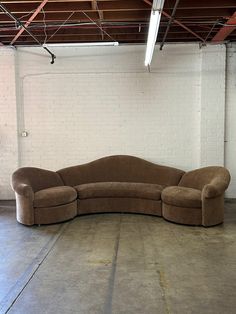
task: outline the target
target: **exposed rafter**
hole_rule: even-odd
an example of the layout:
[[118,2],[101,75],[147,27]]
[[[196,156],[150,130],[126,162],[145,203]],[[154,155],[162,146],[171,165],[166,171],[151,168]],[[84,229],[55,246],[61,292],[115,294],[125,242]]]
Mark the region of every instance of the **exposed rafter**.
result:
[[14,38],[11,42],[11,44],[12,46],[19,37],[25,30],[35,18],[42,9],[46,4],[49,1],[47,0],[43,0],[41,4],[40,4],[32,15],[26,23],[24,24],[25,28],[22,27]]
[[[186,30],[197,38],[204,42],[204,39],[193,31],[188,27],[184,25],[184,24],[179,21],[175,19],[173,19],[173,23],[177,24]],[[167,13],[163,11],[162,14],[170,19],[171,19],[171,15],[170,15]]]
[[236,10],[234,13],[225,24],[227,25],[223,26],[222,27],[218,32],[212,39],[213,42],[220,42],[225,40],[236,28]]
[[0,2],[0,9],[13,20],[14,20],[16,24],[17,24],[25,30],[31,37],[32,38],[36,41],[38,45],[42,47],[43,49],[49,53],[52,59],[51,60],[51,64],[53,64],[56,57],[48,48],[41,44],[41,42],[33,35],[31,31],[29,31],[21,21],[16,17]]
[[[39,9],[45,1],[41,0],[5,0],[0,2],[23,24],[16,23],[11,17],[0,10],[0,42],[5,45],[12,43],[15,45],[31,45],[35,43],[32,37],[25,31],[23,32],[22,26],[28,25],[26,29],[32,32],[36,39],[38,38],[41,42],[45,42],[45,28],[47,31],[47,43],[58,41],[60,43],[91,41],[106,41],[107,37],[106,33],[109,34],[121,43],[146,43],[149,23],[152,0],[48,0],[43,9]],[[157,39],[159,43],[178,42],[211,42],[214,37],[221,29],[225,25],[223,32],[229,41],[236,41],[236,30],[234,25],[227,25],[227,23],[231,23],[231,19],[235,12],[235,6],[236,0],[180,0],[176,6],[176,0],[166,0],[165,2]]]
[[101,30],[100,31],[102,40],[104,40],[104,32],[102,30],[102,26],[101,24],[104,18],[103,11],[99,10],[99,9],[98,5],[97,0],[92,0],[92,9],[98,12],[99,19],[98,23],[101,28]]
[[[200,36],[194,32],[189,28],[179,21],[175,19],[173,19],[173,23],[177,24],[186,30],[193,35],[199,39],[204,42],[204,39]],[[171,15],[170,15],[163,10],[162,13],[165,16],[170,19],[172,19]],[[148,0],[143,0],[143,1],[151,6],[152,6],[152,2]]]
[[171,17],[168,22],[166,30],[162,40],[162,42],[160,46],[160,50],[162,50],[163,46],[164,46],[165,42],[167,36],[172,23],[174,19],[175,14],[179,3],[179,0],[176,0],[175,5],[172,12]]

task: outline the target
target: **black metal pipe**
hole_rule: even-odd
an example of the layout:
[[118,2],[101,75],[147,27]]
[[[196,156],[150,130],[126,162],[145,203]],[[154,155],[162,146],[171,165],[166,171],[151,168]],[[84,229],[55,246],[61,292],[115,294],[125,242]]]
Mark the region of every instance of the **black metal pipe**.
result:
[[160,46],[160,49],[161,51],[165,43],[166,38],[170,28],[172,22],[173,22],[177,7],[179,3],[179,0],[176,0],[171,16],[168,22],[166,30],[164,35],[163,38],[162,42]]
[[43,46],[43,45],[25,26],[20,20],[16,17],[1,3],[0,2],[0,7],[3,12],[5,13],[16,22],[19,26],[23,27],[26,32],[36,41],[39,45],[40,46],[47,51],[50,55],[52,59],[51,62],[51,64],[53,64],[56,57],[47,47]]

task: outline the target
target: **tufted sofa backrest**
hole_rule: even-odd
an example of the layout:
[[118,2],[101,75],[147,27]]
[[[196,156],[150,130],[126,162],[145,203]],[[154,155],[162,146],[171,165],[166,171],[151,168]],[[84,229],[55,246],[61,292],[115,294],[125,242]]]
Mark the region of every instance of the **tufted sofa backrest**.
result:
[[191,171],[184,174],[179,183],[179,186],[181,186],[193,188],[197,189],[202,190],[205,185],[215,181],[216,182],[218,181],[225,185],[225,189],[227,188],[230,180],[230,176],[229,172],[226,168],[218,166],[210,166]]
[[22,167],[15,171],[12,176],[12,186],[15,191],[15,187],[19,182],[24,183],[31,186],[34,192],[44,189],[57,186],[60,186],[65,185],[60,177],[56,172],[38,168],[32,167]]
[[177,185],[184,173],[183,171],[175,168],[157,165],[155,164],[136,157],[125,155],[118,155],[114,156],[109,156],[81,165],[65,168],[57,171],[66,185],[73,186],[85,183],[102,182],[132,182],[151,183],[163,185]]

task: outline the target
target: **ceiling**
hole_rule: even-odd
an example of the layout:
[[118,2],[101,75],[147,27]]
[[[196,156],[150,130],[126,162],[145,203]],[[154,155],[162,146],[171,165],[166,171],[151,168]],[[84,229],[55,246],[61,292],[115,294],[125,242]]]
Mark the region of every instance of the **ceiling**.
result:
[[[31,32],[40,43],[73,43],[107,41],[117,41],[120,43],[146,43],[152,1],[146,0],[95,0],[89,1],[79,0],[61,1],[48,0],[40,1],[35,0],[15,1],[6,0],[0,2],[13,16],[17,18],[20,23],[16,23],[10,15],[0,10],[0,43],[4,45],[14,44],[15,45],[37,45],[36,40],[32,38],[22,26],[22,23]],[[164,44],[164,42],[185,42],[236,41],[236,0],[166,0],[163,11],[157,41]]]

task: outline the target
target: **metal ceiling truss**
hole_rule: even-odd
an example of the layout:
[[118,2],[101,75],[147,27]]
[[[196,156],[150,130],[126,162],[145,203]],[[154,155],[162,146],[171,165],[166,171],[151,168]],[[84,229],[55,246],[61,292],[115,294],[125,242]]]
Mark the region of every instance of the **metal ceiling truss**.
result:
[[28,21],[24,24],[25,28],[22,27],[13,39],[10,44],[13,45],[14,43],[25,30],[35,18],[38,14],[40,11],[41,13],[41,11],[48,1],[49,0],[43,0],[41,4],[39,5],[35,11],[31,16]]
[[26,26],[17,18],[0,2],[0,9],[7,15],[17,23],[17,25],[21,27],[21,29],[25,30],[38,44],[40,46],[50,54],[51,58],[51,64],[53,64],[56,57],[53,53],[38,40],[27,28],[27,26]]
[[236,28],[236,10],[233,15],[230,17],[226,23],[217,33],[212,39],[212,42],[220,42],[225,40]]
[[[37,39],[40,43],[63,43],[103,41],[110,41],[110,36],[121,43],[146,43],[147,39],[148,27],[152,2],[151,0],[34,0],[6,0],[0,2],[12,15],[12,17],[4,11],[0,13],[0,42],[5,45],[13,44],[16,45],[34,45]],[[205,43],[223,41],[226,39],[232,41],[236,41],[236,27],[235,22],[236,0],[166,0],[163,11],[157,41],[161,44],[161,48],[168,42],[196,42]],[[25,31],[26,27],[29,32]],[[15,26],[18,25],[20,29]]]

